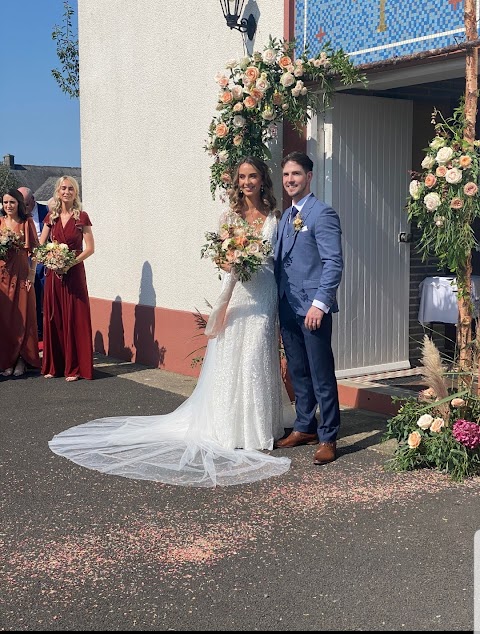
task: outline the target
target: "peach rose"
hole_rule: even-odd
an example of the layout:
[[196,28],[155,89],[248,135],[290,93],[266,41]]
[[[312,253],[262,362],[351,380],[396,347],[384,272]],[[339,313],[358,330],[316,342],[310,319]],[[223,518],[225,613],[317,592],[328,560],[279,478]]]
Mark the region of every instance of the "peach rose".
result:
[[413,431],[415,432],[410,433],[408,437],[407,443],[411,449],[416,449],[420,444],[422,439],[421,434],[417,431]]
[[445,425],[444,419],[442,418],[435,418],[432,423],[430,427],[430,431],[436,433],[440,432],[440,431]]
[[467,168],[471,166],[472,161],[471,157],[466,155],[462,155],[459,159],[459,163],[462,168]]
[[235,238],[235,244],[238,246],[245,247],[248,243],[249,242],[246,236],[244,234],[243,236],[239,236]]
[[292,61],[290,57],[285,55],[286,56],[282,56],[279,60],[278,63],[281,68],[284,69],[292,64]]
[[247,109],[251,109],[255,107],[257,105],[257,101],[254,97],[250,96],[247,96],[243,102],[245,106]]
[[224,88],[228,85],[229,81],[229,79],[223,74],[217,74],[215,77],[216,82],[223,88]]
[[218,138],[222,138],[226,136],[228,133],[228,128],[226,124],[222,122],[222,123],[217,124],[215,129],[215,133]]
[[233,106],[233,111],[236,113],[243,111],[243,103],[239,102]]
[[243,140],[243,139],[242,135],[235,135],[233,139],[233,144],[238,147],[239,146],[242,144]]
[[451,402],[451,406],[456,408],[461,407],[465,405],[465,403],[464,399],[460,398],[453,398]]
[[[223,183],[230,183],[232,179],[231,178],[230,174],[228,172],[224,172],[221,176],[221,179]],[[223,237],[222,238],[222,233],[220,233],[220,237],[223,241],[228,235],[228,231],[227,234],[227,235]]]
[[264,94],[262,90],[258,88],[252,88],[250,91],[250,96],[254,98],[257,102],[261,100],[263,98]]
[[252,84],[256,82],[260,75],[258,68],[257,68],[253,66],[249,66],[245,71],[244,75],[248,82]]
[[467,182],[464,187],[464,191],[465,195],[470,196],[474,196],[477,194],[478,190],[478,186],[473,182]]
[[447,172],[447,168],[445,166],[441,165],[442,166],[437,167],[435,172],[437,177],[439,177],[444,178]]
[[451,201],[450,206],[452,209],[456,209],[457,210],[462,208],[464,203],[462,199],[458,197],[454,197]]
[[436,394],[434,389],[430,387],[426,389],[421,391],[418,396],[419,400],[424,401],[428,401],[435,400],[436,398]]
[[224,92],[223,92],[220,98],[221,102],[225,104],[228,104],[232,102],[233,100],[233,96],[231,92],[230,91],[226,91]]
[[426,175],[425,180],[425,186],[429,188],[430,188],[434,187],[437,181],[437,179],[435,175],[431,173],[430,173]]

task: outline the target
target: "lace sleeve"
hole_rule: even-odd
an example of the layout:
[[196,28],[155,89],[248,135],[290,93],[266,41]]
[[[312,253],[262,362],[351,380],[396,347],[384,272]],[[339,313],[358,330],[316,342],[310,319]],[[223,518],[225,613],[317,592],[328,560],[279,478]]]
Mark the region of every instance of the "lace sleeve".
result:
[[222,212],[219,219],[218,228],[219,226],[220,229],[223,224],[231,224],[237,217],[238,219],[238,215],[230,209],[227,209]]

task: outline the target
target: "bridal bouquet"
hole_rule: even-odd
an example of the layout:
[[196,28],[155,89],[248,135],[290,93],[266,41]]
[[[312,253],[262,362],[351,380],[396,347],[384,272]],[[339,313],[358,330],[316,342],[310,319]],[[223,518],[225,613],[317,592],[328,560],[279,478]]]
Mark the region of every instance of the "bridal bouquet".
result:
[[201,248],[201,256],[212,259],[219,268],[224,264],[230,264],[232,272],[239,281],[243,282],[248,281],[262,264],[267,256],[272,253],[272,247],[269,241],[262,238],[251,225],[239,217],[238,221],[222,224],[219,232],[207,232],[205,236],[208,242]]
[[45,267],[54,271],[61,276],[64,269],[71,266],[75,263],[76,257],[75,252],[70,250],[67,244],[54,241],[48,242],[38,247],[34,251],[34,255],[38,262],[44,264]]
[[17,250],[24,246],[23,237],[23,233],[18,234],[10,228],[5,228],[2,230],[0,230],[0,260],[6,260],[7,257],[10,250],[13,249]]

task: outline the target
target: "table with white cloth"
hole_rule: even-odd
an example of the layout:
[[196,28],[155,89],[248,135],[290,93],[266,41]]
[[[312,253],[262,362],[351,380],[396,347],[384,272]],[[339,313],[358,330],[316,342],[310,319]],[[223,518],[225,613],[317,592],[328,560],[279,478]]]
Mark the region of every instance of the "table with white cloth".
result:
[[[457,324],[458,320],[458,303],[457,296],[458,288],[456,282],[456,278],[452,276],[436,276],[432,277],[427,277],[419,284],[420,302],[418,321],[423,324],[428,323],[442,323]],[[480,316],[480,276],[471,276],[471,297],[473,305],[474,317]]]

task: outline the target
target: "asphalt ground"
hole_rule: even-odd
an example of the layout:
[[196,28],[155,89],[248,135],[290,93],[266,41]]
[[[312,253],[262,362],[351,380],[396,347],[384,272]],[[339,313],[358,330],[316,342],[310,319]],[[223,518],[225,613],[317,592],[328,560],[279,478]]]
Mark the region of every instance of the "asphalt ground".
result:
[[122,478],[89,471],[51,453],[46,442],[67,427],[107,415],[168,413],[192,391],[195,380],[98,357],[94,381],[65,382],[62,378],[47,381],[33,373],[17,379],[0,379],[0,631],[332,631],[473,630],[473,535],[480,526],[480,478],[456,485],[444,475],[428,471],[396,474],[383,470],[392,447],[381,443],[386,417],[357,410],[343,410],[339,459],[323,468],[312,465],[314,446],[273,452],[293,458],[288,474],[252,484],[212,489],[184,488]]

